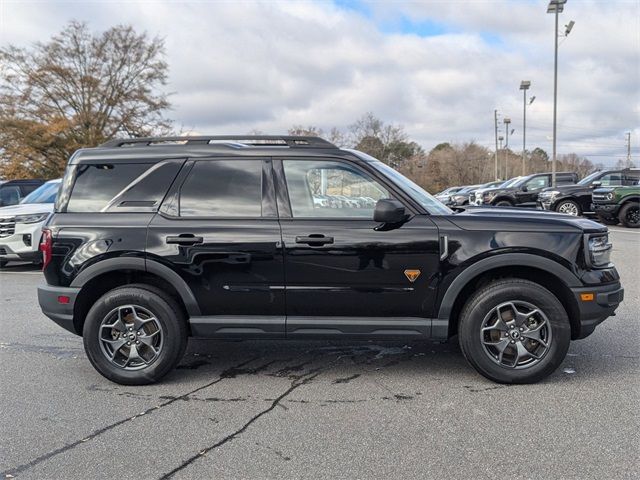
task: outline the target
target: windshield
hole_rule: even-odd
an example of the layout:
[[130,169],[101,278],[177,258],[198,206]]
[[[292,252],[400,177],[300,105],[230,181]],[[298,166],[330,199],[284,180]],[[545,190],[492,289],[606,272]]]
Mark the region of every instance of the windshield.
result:
[[587,176],[578,182],[577,185],[589,185],[590,183],[601,175],[601,171],[596,171]]
[[518,176],[506,181],[506,182],[498,186],[503,187],[509,187],[513,185],[523,178],[523,177]]
[[452,210],[447,207],[422,188],[395,170],[383,163],[376,160],[376,162],[372,162],[372,166],[394,181],[394,183],[399,184],[403,190],[409,194],[412,198],[423,206],[430,214],[439,215],[447,215],[452,214]]
[[56,198],[60,184],[60,181],[54,182],[48,182],[42,185],[21,200],[20,204],[48,203],[55,203]]

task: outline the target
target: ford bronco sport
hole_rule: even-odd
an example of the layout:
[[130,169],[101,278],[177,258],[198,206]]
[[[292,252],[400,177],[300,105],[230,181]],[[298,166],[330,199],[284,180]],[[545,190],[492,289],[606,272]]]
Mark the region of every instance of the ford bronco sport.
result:
[[592,196],[593,202],[593,207],[600,221],[605,224],[614,225],[619,222],[629,228],[640,228],[640,183],[635,185],[621,186],[605,188],[599,188],[594,191]]
[[93,366],[108,379],[125,385],[156,382],[175,367],[183,355],[188,337],[298,339],[339,338],[372,339],[447,339],[457,334],[464,357],[482,375],[503,384],[536,382],[553,372],[563,361],[571,339],[584,338],[615,311],[624,296],[617,271],[609,259],[611,248],[606,227],[589,220],[535,210],[474,208],[456,214],[389,166],[359,151],[341,149],[317,137],[185,137],[112,140],[97,148],[78,150],[69,161],[54,211],[43,231],[42,249],[46,284],[38,288],[39,302],[44,313],[62,327],[83,337],[86,353]]

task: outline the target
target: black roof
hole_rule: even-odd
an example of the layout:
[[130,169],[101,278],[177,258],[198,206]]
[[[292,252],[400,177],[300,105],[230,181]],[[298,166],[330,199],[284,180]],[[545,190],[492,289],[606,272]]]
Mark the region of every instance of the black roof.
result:
[[115,162],[156,161],[172,158],[226,156],[296,156],[304,152],[304,156],[349,155],[349,152],[319,137],[307,136],[238,135],[234,136],[189,136],[167,137],[125,138],[111,140],[95,148],[79,149],[71,158],[70,163]]

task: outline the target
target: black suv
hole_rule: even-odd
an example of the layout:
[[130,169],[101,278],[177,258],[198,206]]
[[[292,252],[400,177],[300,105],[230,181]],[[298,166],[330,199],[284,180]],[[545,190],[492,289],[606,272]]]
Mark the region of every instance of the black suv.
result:
[[[203,137],[115,140],[94,149],[79,150],[70,159],[54,212],[43,231],[42,250],[46,283],[37,290],[42,311],[66,330],[83,336],[87,357],[102,375],[123,385],[156,382],[179,363],[189,336],[226,339],[264,338],[281,339],[356,338],[446,339],[458,334],[463,354],[480,373],[498,382],[517,383],[535,382],[550,374],[563,361],[571,339],[584,338],[615,311],[624,296],[617,271],[609,260],[611,248],[606,227],[592,221],[536,211],[476,208],[457,214],[396,171],[364,153],[339,148],[317,137]],[[317,201],[334,196],[347,199],[336,203]]]
[[597,171],[587,176],[574,185],[560,185],[544,189],[538,196],[538,207],[545,210],[552,210],[557,212],[576,216],[584,214],[592,214],[592,193],[595,188],[614,186],[629,186],[637,184],[640,179],[640,169],[634,168]]
[[[539,173],[522,177],[506,186],[482,190],[482,203],[498,206],[502,206],[535,207],[538,195],[541,191],[551,185],[551,173]],[[556,185],[564,185],[575,184],[579,178],[575,172],[556,172]]]

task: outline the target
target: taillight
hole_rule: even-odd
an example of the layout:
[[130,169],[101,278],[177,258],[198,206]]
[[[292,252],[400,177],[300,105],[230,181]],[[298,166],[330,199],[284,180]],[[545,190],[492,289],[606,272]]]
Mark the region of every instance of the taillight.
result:
[[42,228],[42,235],[41,242],[39,245],[39,249],[43,255],[43,271],[47,266],[52,258],[52,236],[50,228]]

